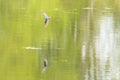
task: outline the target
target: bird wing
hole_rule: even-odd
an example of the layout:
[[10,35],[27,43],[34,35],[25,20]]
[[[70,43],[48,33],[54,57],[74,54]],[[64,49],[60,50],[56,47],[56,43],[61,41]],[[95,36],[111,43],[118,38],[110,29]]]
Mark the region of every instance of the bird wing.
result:
[[44,12],[43,11],[43,16],[46,18],[48,18],[48,15]]

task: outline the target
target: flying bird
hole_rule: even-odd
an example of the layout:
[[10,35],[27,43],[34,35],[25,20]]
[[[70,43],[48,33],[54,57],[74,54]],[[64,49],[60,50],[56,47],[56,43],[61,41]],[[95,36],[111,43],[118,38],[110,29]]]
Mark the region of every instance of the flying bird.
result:
[[50,17],[44,12],[43,11],[43,15],[45,19],[45,27],[47,27],[50,19]]

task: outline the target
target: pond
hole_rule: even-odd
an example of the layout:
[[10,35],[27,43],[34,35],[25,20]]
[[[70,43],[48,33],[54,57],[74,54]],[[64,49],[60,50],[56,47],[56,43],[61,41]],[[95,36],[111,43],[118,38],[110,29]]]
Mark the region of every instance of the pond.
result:
[[[39,0],[41,1],[33,0],[19,0],[21,1],[15,0],[10,1],[4,0],[0,0],[0,40],[0,80],[120,80],[120,53],[119,55],[120,49],[120,25],[119,21],[120,21],[119,11],[120,7],[118,3],[120,2],[117,0],[113,1],[107,0],[74,0],[75,1],[69,0],[64,1],[62,0]],[[44,11],[50,18],[47,26],[45,26],[45,20],[43,14]],[[44,65],[48,65],[43,69]]]

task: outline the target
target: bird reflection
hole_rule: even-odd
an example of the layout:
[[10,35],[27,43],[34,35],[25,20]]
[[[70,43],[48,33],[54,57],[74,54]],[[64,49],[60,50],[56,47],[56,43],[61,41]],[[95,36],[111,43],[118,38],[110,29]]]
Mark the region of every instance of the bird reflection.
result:
[[48,66],[48,60],[45,58],[43,62],[43,67],[42,72],[45,72]]

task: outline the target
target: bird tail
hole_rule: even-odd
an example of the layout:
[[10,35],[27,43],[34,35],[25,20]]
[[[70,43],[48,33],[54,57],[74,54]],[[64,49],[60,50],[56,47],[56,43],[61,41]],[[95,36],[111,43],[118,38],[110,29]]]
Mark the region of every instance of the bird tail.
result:
[[42,73],[46,71],[47,67],[43,67],[42,72]]

